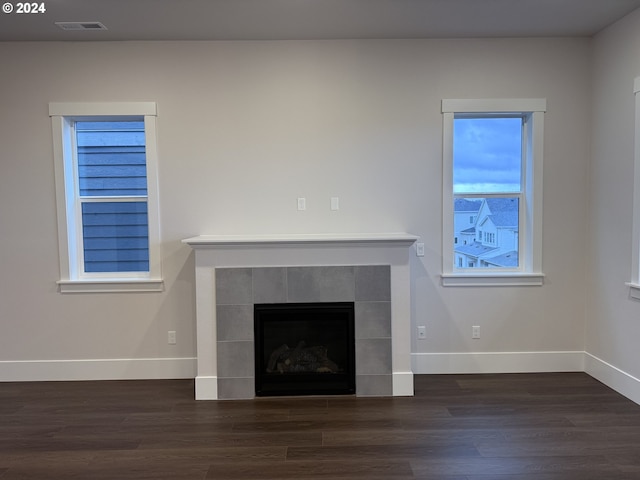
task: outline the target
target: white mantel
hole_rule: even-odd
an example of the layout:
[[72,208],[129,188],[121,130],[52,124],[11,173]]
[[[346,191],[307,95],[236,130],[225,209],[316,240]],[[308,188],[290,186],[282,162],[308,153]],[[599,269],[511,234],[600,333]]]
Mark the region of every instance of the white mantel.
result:
[[409,255],[411,245],[419,238],[411,233],[394,233],[246,235],[202,235],[182,240],[195,250],[197,337],[197,360],[196,399],[218,399],[216,328],[215,268],[248,268],[271,267],[315,266],[389,265],[391,273],[392,360],[393,396],[413,395],[413,374],[411,370],[411,352],[410,341],[411,315]]
[[202,235],[186,239],[182,241],[195,249],[219,246],[262,245],[287,245],[310,244],[345,245],[367,243],[393,243],[403,246],[411,246],[419,237],[405,233],[370,233],[352,234],[282,234],[260,235]]

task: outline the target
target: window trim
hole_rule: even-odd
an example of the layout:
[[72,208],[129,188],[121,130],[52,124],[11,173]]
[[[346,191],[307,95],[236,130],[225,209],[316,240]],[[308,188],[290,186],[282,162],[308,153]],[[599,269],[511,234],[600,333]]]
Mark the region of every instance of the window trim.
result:
[[[546,99],[442,99],[443,131],[443,206],[442,269],[441,278],[443,286],[477,286],[542,285],[544,278],[542,271],[542,183],[544,137],[544,118],[546,110]],[[524,136],[524,146],[523,185],[521,198],[525,199],[520,208],[522,230],[519,233],[520,264],[518,268],[505,270],[485,269],[457,271],[454,265],[454,246],[451,240],[454,236],[453,148],[453,127],[456,114],[508,115],[512,114],[525,115]]]
[[625,283],[630,289],[629,293],[630,297],[635,299],[640,300],[640,77],[636,77],[634,81],[635,113],[634,146],[634,180],[633,203],[632,238],[632,249],[631,260],[632,268],[630,282]]
[[[161,267],[158,195],[156,123],[157,110],[155,102],[115,102],[111,103],[93,102],[50,102],[49,107],[49,114],[52,124],[58,230],[58,247],[60,263],[60,278],[57,282],[60,293],[117,292],[158,292],[164,290]],[[82,120],[94,120],[98,117],[116,120],[129,118],[133,116],[144,118],[146,148],[148,230],[149,244],[149,272],[88,274],[79,272],[75,234],[72,230],[77,221],[77,198],[75,194],[75,163],[67,160],[75,155],[73,141],[70,133],[71,123]]]

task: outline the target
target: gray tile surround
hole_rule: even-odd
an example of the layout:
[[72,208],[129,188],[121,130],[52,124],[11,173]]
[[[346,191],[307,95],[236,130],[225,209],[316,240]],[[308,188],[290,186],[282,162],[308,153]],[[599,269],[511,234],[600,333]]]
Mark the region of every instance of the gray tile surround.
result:
[[218,341],[254,341],[254,332],[253,309],[252,305],[218,305],[216,309],[217,325],[217,335]]
[[253,303],[284,303],[349,301],[355,304],[356,363],[356,396],[392,396],[392,375],[390,277],[390,266],[369,266],[269,267],[261,268],[219,268],[215,270],[217,331],[218,395],[221,399],[239,399],[254,398]]
[[354,267],[326,267],[295,267],[287,268],[287,302],[349,302],[355,300],[355,274]]
[[355,268],[355,297],[357,301],[385,301],[390,302],[391,298],[390,279],[390,266],[359,266]]

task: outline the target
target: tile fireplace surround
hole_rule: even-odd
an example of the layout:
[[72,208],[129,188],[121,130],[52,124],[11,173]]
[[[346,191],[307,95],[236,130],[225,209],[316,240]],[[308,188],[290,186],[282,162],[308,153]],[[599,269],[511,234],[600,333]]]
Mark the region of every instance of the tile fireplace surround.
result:
[[355,301],[356,311],[356,396],[413,396],[413,374],[411,370],[410,331],[410,294],[409,247],[417,240],[416,236],[405,233],[374,233],[369,234],[261,235],[204,235],[182,240],[195,250],[197,354],[196,400],[254,398],[253,303],[264,303]]

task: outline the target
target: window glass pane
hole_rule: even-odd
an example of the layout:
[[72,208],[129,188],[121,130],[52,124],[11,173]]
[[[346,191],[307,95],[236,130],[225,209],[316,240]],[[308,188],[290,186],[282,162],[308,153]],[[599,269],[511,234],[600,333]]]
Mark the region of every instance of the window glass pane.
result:
[[[454,265],[460,268],[517,268],[519,264],[518,245],[519,237],[519,201],[518,197],[474,198],[454,198],[454,240]],[[470,222],[470,217],[475,217],[474,222]]]
[[122,121],[120,122],[77,122],[76,127],[78,158],[78,167],[80,191],[80,196],[110,196],[114,195],[127,196],[140,195],[144,197],[147,193],[145,144],[144,121]]
[[505,118],[501,117],[469,118],[462,117],[454,119],[453,162],[453,184],[455,193],[480,193],[519,192],[521,188],[522,138],[522,118],[518,117]]
[[82,213],[85,272],[132,272],[149,271],[149,252],[148,229],[147,202],[83,202],[82,207]]

